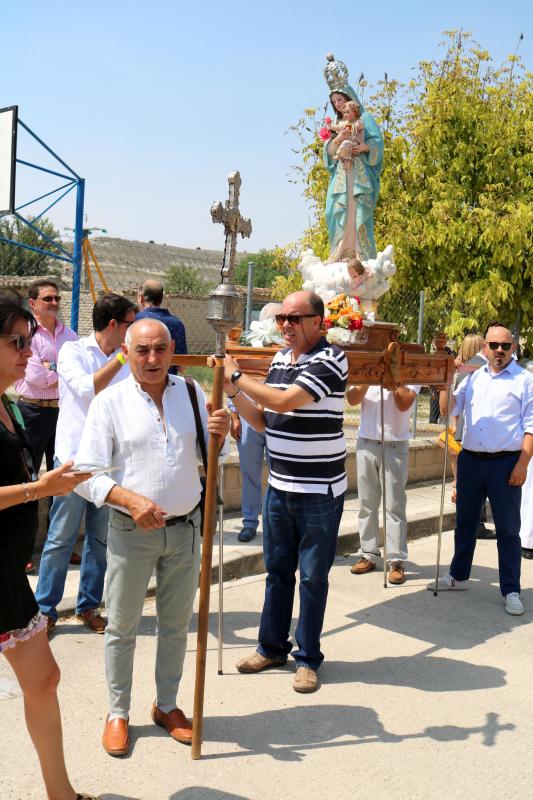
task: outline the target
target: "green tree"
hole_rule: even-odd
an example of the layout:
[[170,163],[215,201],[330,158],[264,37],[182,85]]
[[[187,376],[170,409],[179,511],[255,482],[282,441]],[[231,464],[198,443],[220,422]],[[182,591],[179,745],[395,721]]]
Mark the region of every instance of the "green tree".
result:
[[[519,58],[511,55],[502,66],[492,67],[489,54],[475,45],[467,33],[446,32],[446,53],[440,61],[420,62],[415,78],[406,87],[385,78],[368,100],[364,99],[365,83],[360,84],[361,99],[382,126],[385,139],[385,158],[374,228],[379,249],[393,242],[398,270],[393,280],[393,288],[382,304],[391,306],[394,292],[427,290],[426,307],[433,329],[442,326],[450,336],[461,336],[468,328],[481,328],[494,316],[519,329],[531,347],[533,340],[533,262],[531,258],[533,215],[531,200],[533,185],[533,75],[525,70]],[[301,140],[299,174],[304,183],[304,192],[314,213],[314,223],[304,236],[303,243],[312,245],[319,256],[325,255],[323,210],[327,177],[321,163],[321,147],[316,132],[321,122],[316,110],[309,109],[294,128]]]
[[250,261],[254,264],[253,281],[254,287],[266,288],[270,288],[278,276],[287,276],[290,266],[290,261],[285,250],[278,247],[269,250],[263,249],[259,253],[251,255],[241,259],[236,266],[234,277],[234,283],[242,286],[246,286],[248,282],[248,265]]
[[[40,253],[0,241],[0,275],[33,276],[57,274],[60,270],[60,262]],[[55,248],[35,231],[16,217],[0,219],[0,236],[33,247],[41,248],[52,252],[56,252]],[[48,219],[44,217],[36,223],[41,230],[55,242],[61,243],[60,233]],[[28,221],[34,221],[31,216]]]
[[195,296],[206,296],[213,287],[214,284],[204,279],[197,267],[181,265],[173,265],[169,267],[166,277],[165,288],[167,293],[185,294]]

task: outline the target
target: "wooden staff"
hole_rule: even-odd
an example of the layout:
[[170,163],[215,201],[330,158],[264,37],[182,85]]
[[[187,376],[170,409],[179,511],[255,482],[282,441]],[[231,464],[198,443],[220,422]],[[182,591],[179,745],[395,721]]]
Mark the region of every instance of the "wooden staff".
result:
[[[201,756],[205,678],[211,575],[213,540],[215,522],[218,461],[220,436],[209,436],[203,533],[201,570],[200,577],[196,667],[194,698],[192,742],[192,758],[197,761]],[[224,359],[216,356],[213,374],[213,385],[211,398],[212,412],[222,407],[224,372]]]

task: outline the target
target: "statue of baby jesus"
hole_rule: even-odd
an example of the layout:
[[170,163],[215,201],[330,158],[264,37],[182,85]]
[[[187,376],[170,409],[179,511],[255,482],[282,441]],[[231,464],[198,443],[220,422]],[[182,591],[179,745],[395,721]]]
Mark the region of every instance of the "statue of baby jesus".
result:
[[362,286],[373,275],[372,271],[369,267],[365,267],[357,255],[355,250],[346,249],[341,252],[339,261],[346,263],[349,278],[350,296],[355,295]]
[[[351,166],[352,157],[352,148],[362,145],[364,145],[364,126],[360,118],[360,106],[354,101],[347,101],[342,110],[343,119],[337,123],[329,123],[329,129],[337,133],[346,130],[350,131],[350,138],[342,140],[336,147],[334,158],[342,161],[344,167],[347,169]],[[335,138],[331,143],[335,150]]]

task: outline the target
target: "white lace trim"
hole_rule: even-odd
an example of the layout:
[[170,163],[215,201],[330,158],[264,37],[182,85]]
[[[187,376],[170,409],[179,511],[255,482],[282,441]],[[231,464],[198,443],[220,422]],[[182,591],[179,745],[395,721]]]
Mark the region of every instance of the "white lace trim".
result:
[[[16,629],[0,635],[0,653],[15,646],[19,642],[28,640],[46,628],[47,622],[46,617],[39,611],[30,621],[27,626],[21,629]],[[2,640],[2,636],[6,638]]]

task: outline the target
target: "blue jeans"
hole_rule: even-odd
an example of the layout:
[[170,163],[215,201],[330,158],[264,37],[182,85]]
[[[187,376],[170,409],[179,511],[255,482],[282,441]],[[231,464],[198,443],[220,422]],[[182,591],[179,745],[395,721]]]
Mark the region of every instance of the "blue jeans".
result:
[[520,592],[521,553],[520,520],[521,488],[507,484],[509,477],[518,459],[519,453],[493,460],[480,459],[462,450],[458,457],[457,474],[457,505],[454,555],[450,568],[450,574],[457,580],[467,580],[470,576],[481,512],[487,496],[490,502],[494,520],[497,540],[500,584],[501,594],[505,596],[512,592]]
[[317,670],[324,658],[320,648],[320,640],[329,586],[328,575],[335,556],[337,537],[344,504],[344,494],[334,498],[330,491],[329,495],[287,492],[276,489],[269,485],[265,496],[263,512],[263,539],[264,557],[267,574],[264,605],[260,623],[258,652],[268,658],[284,658],[291,652],[292,644],[289,639],[295,587],[295,574],[298,564],[300,569],[300,613],[295,635],[299,648],[292,654],[299,668],[303,666]]
[[243,517],[242,522],[244,528],[250,528],[255,531],[258,526],[258,517],[261,510],[262,500],[262,481],[263,455],[266,443],[265,434],[257,431],[241,416],[241,438],[237,440],[242,481],[241,509]]
[[[55,620],[58,616],[56,608],[63,596],[69,562],[83,519],[85,515],[85,534],[80,569],[80,579],[76,610],[77,614],[98,607],[102,600],[106,567],[106,554],[109,510],[107,506],[99,508],[73,492],[65,496],[54,498],[50,514],[50,524],[40,563],[38,583],[35,594],[37,602],[42,612]],[[55,464],[60,465],[56,458]]]

